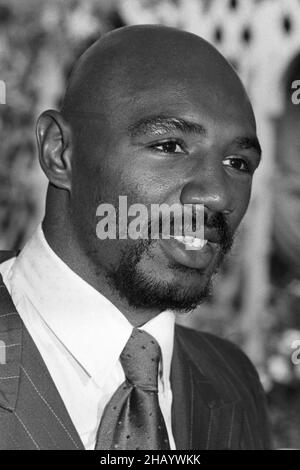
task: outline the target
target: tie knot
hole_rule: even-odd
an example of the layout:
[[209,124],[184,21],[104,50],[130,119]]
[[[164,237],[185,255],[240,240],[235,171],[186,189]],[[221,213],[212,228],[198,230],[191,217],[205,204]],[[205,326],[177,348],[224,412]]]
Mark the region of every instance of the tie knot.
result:
[[161,356],[161,352],[160,347],[156,340],[151,335],[144,331],[134,328],[131,335],[120,356],[120,360],[127,380],[133,385],[145,390],[158,392],[158,369]]

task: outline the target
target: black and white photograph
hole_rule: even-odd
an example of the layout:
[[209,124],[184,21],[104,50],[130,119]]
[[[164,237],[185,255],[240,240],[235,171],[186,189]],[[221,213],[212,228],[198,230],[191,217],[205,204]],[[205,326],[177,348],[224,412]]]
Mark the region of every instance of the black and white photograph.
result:
[[121,465],[134,468],[139,464],[208,464],[214,450],[274,451],[300,450],[300,0],[0,0],[0,450],[93,451],[97,464]]

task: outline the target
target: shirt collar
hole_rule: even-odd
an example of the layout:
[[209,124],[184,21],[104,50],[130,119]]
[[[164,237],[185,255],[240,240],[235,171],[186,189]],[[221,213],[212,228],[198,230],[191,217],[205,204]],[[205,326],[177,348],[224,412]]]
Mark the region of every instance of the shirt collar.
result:
[[[106,298],[69,268],[56,254],[49,246],[39,225],[36,231],[13,264],[10,275],[12,288],[16,290],[15,296],[25,295],[31,302],[42,319],[61,343],[93,379],[101,386],[118,360],[121,353],[132,332],[133,327],[123,314]],[[170,311],[164,311],[141,327],[157,340],[162,352],[163,382],[169,381],[173,347],[175,314]]]

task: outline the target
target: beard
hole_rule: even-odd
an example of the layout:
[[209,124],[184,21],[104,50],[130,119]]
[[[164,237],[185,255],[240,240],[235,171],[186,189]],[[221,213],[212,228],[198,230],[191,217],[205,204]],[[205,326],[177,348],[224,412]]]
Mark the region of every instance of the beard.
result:
[[[169,310],[174,310],[178,312],[187,312],[194,309],[198,305],[209,297],[211,290],[211,282],[206,283],[204,287],[196,290],[190,287],[184,287],[177,281],[169,282],[159,279],[159,276],[155,276],[140,269],[139,265],[141,260],[151,256],[150,247],[155,242],[145,243],[145,241],[140,241],[131,249],[123,252],[120,263],[119,268],[111,271],[107,275],[110,285],[117,290],[122,298],[125,298],[130,306],[136,308],[149,308],[160,311]],[[194,275],[194,269],[189,268],[177,265],[169,268],[186,274]]]
[[[229,252],[233,243],[233,235],[230,231],[223,214],[214,214],[207,223],[207,226],[216,230],[218,234],[221,251],[218,261],[213,272],[209,274],[199,272],[198,270],[173,263],[169,263],[168,268],[174,274],[173,279],[168,281],[162,279],[157,275],[142,269],[142,262],[153,257],[152,250],[158,242],[157,240],[139,240],[132,246],[127,248],[122,253],[118,267],[110,270],[107,274],[108,282],[113,289],[117,290],[121,298],[125,298],[128,304],[133,308],[152,309],[161,311],[168,310],[173,310],[179,313],[185,313],[189,312],[208,299],[212,293],[212,275],[216,273],[223,260],[225,255]],[[195,276],[199,281],[195,288]],[[184,283],[179,279],[184,279]],[[191,281],[189,284],[189,277]]]

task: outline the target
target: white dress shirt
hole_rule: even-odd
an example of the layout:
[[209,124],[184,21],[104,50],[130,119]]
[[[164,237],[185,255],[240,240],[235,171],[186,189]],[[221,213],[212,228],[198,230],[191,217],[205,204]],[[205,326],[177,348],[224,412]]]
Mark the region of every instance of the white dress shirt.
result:
[[[94,449],[97,430],[105,406],[113,394],[125,379],[119,357],[132,332],[133,327],[123,314],[107,299],[70,269],[52,250],[45,238],[40,225],[33,236],[18,256],[1,264],[0,269],[4,282],[23,321],[38,349],[60,394],[75,427],[86,449]],[[161,348],[162,354],[158,384],[159,392],[159,404],[165,420],[171,447],[176,449],[171,426],[171,415],[172,393],[170,385],[170,372],[173,349],[175,315],[169,311],[163,311],[140,328],[151,334],[158,342]]]

